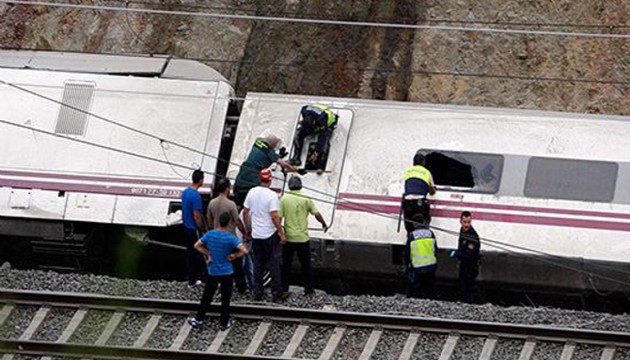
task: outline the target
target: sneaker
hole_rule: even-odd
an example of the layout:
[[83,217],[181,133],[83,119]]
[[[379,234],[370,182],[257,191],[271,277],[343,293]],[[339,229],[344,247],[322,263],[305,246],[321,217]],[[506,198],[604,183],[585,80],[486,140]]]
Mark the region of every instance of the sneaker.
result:
[[204,283],[200,280],[197,280],[195,283],[191,284],[189,283],[188,285],[189,289],[193,289],[203,284]]
[[273,297],[273,302],[280,302],[285,300],[290,297],[290,292],[282,292],[282,293],[278,295]]
[[234,318],[230,317],[228,320],[226,325],[220,325],[220,331],[225,331],[232,327],[235,321]]
[[203,326],[203,322],[198,320],[194,317],[191,317],[187,319],[190,326],[196,329],[201,329]]

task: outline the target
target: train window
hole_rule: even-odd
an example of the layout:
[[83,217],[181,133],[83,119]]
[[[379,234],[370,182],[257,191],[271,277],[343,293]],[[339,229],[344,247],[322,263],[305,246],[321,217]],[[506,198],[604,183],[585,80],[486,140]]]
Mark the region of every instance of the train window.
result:
[[93,82],[75,81],[66,81],[62,98],[62,103],[69,106],[61,106],[58,115],[55,131],[56,134],[77,135],[81,136],[85,134],[89,110],[91,106],[94,94],[95,85]]
[[525,196],[535,198],[543,198],[586,201],[609,202],[613,200],[618,170],[618,165],[612,162],[533,157],[529,161],[524,192]]
[[502,155],[465,152],[433,150],[422,150],[426,157],[426,166],[431,172],[435,183],[438,188],[448,188],[453,190],[483,193],[498,193],[503,166],[504,159]]

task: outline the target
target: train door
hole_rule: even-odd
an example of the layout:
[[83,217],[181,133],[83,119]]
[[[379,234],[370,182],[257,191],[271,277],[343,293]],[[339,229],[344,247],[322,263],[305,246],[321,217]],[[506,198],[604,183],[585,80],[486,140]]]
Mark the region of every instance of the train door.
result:
[[[317,140],[317,135],[308,136],[304,141],[301,154],[302,165],[299,167],[308,171],[306,174],[301,176],[303,187],[303,193],[313,198],[315,204],[319,211],[328,223],[329,227],[333,226],[334,211],[345,161],[349,136],[354,114],[352,110],[345,108],[339,108],[331,107],[334,113],[338,115],[338,122],[330,140],[330,146],[323,173],[319,173],[308,164],[307,158],[312,152]],[[314,231],[321,231],[321,226],[313,217],[309,217],[309,228]],[[297,126],[295,126],[291,140],[291,145],[297,134]],[[288,186],[286,181],[284,184],[283,191],[289,191]],[[300,114],[295,124],[302,120]],[[292,148],[288,150],[291,155],[293,150]]]

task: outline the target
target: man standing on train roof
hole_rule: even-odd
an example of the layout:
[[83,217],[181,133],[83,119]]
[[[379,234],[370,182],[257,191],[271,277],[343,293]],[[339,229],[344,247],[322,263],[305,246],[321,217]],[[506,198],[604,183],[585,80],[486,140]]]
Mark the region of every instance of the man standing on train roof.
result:
[[321,225],[324,232],[328,230],[327,224],[310,197],[301,192],[302,186],[302,182],[300,178],[294,175],[288,181],[289,192],[285,193],[280,200],[281,214],[284,218],[284,226],[287,242],[282,249],[282,273],[283,291],[288,293],[289,287],[289,283],[288,279],[292,264],[293,254],[296,253],[302,268],[304,295],[314,294],[312,279],[311,255],[308,228],[308,220],[309,214],[314,216]]
[[304,105],[301,110],[302,119],[298,125],[298,129],[295,137],[293,143],[292,155],[290,161],[292,165],[301,166],[301,159],[300,159],[304,141],[307,136],[318,134],[317,144],[315,150],[306,162],[312,164],[315,169],[322,171],[325,169],[325,163],[328,156],[330,145],[330,141],[338,120],[338,115],[332,112],[331,108],[327,106],[319,104]]
[[430,298],[433,294],[435,279],[435,273],[437,269],[437,259],[436,254],[438,249],[435,236],[428,226],[430,219],[424,217],[422,213],[416,213],[412,219],[416,225],[413,231],[409,232],[406,244],[405,251],[407,266],[408,283],[407,292],[407,297],[420,298]]
[[469,303],[473,303],[474,283],[479,271],[479,266],[481,257],[480,252],[480,240],[477,233],[471,224],[472,220],[472,214],[468,211],[463,211],[460,216],[460,221],[461,227],[458,242],[458,249],[451,251],[450,258],[457,258],[458,262],[459,282],[460,289],[462,293],[463,301]]
[[413,166],[407,168],[404,172],[404,182],[405,190],[403,196],[402,207],[405,224],[405,228],[408,233],[414,230],[415,227],[412,221],[410,221],[415,214],[420,213],[428,220],[430,217],[430,211],[429,202],[426,198],[427,194],[434,195],[436,191],[432,175],[429,170],[425,168],[425,157],[421,152],[417,152],[413,159]]
[[[201,328],[207,311],[213,298],[217,288],[220,283],[221,293],[220,330],[224,331],[231,327],[233,323],[233,319],[229,316],[229,309],[233,283],[233,275],[234,271],[232,262],[237,258],[241,258],[248,252],[244,245],[230,231],[228,227],[232,219],[232,215],[226,212],[219,214],[217,228],[208,232],[197,241],[194,246],[197,251],[200,252],[207,261],[208,282],[205,287],[196,316],[188,319],[188,323],[195,328]],[[210,261],[210,253],[212,253],[213,257]]]
[[279,155],[275,150],[280,146],[281,140],[273,134],[265,138],[257,138],[246,160],[242,163],[235,180],[234,191],[236,204],[241,208],[249,190],[259,185],[259,172],[264,169],[269,168],[273,163],[277,163],[286,170],[291,171],[295,171],[297,169],[281,158],[286,157],[286,149],[283,147],[279,149]]
[[192,185],[185,189],[182,193],[182,214],[184,233],[184,238],[187,250],[186,259],[188,282],[189,288],[201,284],[200,275],[203,271],[204,267],[204,262],[202,256],[193,248],[198,239],[198,232],[205,233],[207,229],[202,213],[202,200],[198,190],[203,185],[204,179],[204,172],[198,169],[193,171],[192,178]]

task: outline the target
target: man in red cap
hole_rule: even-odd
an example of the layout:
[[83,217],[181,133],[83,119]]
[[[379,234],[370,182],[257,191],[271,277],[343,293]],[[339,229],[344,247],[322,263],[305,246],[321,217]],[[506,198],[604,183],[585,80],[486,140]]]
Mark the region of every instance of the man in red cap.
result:
[[247,232],[246,236],[252,237],[252,249],[254,253],[254,298],[258,301],[263,300],[263,272],[266,267],[269,271],[271,276],[271,285],[273,297],[273,301],[282,301],[288,297],[289,293],[282,290],[280,263],[280,256],[281,246],[287,242],[279,213],[280,207],[279,197],[270,187],[272,179],[271,170],[267,168],[259,172],[260,185],[250,190],[245,199],[243,217]]

